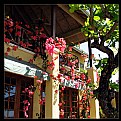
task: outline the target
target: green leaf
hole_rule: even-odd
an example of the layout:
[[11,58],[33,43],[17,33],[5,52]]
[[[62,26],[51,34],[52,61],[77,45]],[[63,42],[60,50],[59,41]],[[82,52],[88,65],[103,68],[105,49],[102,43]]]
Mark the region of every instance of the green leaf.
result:
[[106,32],[106,28],[105,29],[104,27],[103,32]]
[[84,32],[84,28],[81,28],[81,32]]
[[68,12],[73,13],[74,11],[74,9],[72,8],[68,10],[70,11]]
[[116,67],[112,73],[112,75],[114,75],[120,70],[117,68]]
[[94,33],[94,30],[92,30],[88,31],[92,34]]
[[94,20],[97,21],[101,20],[100,19],[100,17],[98,16],[94,16]]
[[88,36],[88,34],[85,34],[85,36]]

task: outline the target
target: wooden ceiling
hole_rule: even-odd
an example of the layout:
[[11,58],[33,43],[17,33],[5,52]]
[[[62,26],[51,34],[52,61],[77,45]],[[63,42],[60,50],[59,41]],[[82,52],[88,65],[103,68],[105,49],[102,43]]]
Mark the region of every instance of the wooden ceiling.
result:
[[[83,26],[87,16],[81,11],[77,11],[73,13],[70,13],[69,11],[69,7],[66,3],[66,5],[62,4],[56,4],[58,5],[54,5],[56,10],[56,28],[55,33],[56,37],[64,37],[67,43],[68,44],[72,43],[75,44],[82,43],[86,41],[85,38],[86,38],[82,32],[81,31],[81,27]],[[26,24],[30,24],[28,25],[33,26],[39,18],[44,18],[45,20],[44,26],[45,32],[48,36],[52,36],[51,33],[52,26],[51,25],[51,7],[52,5],[37,4],[37,5],[30,4],[26,5],[21,5],[18,4],[14,5],[5,5],[5,16],[9,16],[15,20],[19,20],[25,23]]]

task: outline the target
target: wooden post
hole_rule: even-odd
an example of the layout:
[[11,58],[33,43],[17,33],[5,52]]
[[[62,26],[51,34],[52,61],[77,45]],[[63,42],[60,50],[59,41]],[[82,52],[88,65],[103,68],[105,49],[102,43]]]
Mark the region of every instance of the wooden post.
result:
[[56,25],[56,17],[55,6],[53,4],[51,7],[51,35],[54,39],[55,37]]

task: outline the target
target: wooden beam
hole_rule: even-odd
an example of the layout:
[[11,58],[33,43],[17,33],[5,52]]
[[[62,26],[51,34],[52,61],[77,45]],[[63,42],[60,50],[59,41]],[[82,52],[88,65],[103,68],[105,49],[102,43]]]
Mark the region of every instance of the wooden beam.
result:
[[56,25],[56,15],[55,6],[53,4],[51,7],[51,30],[52,28],[51,33],[51,35],[54,39],[55,37]]
[[83,27],[85,22],[84,19],[81,18],[78,14],[74,12],[75,13],[70,13],[69,11],[69,7],[66,5],[60,4],[56,4],[61,8],[72,17],[79,23],[80,23]]
[[72,36],[78,33],[82,33],[81,32],[80,26],[79,28],[72,30],[64,34],[63,33],[63,37],[66,37],[64,38]]

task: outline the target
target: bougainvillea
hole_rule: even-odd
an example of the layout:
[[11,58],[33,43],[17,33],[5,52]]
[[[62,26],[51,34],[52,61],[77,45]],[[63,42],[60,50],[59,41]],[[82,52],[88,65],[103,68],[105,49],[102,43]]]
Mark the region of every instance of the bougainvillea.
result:
[[[59,83],[63,83],[64,80],[62,79],[64,78],[68,81],[72,80],[72,81],[80,79],[81,81],[82,82],[77,81],[74,83],[76,88],[78,89],[80,83],[83,87],[85,83],[86,85],[85,91],[84,89],[82,93],[82,98],[79,102],[79,105],[82,110],[81,113],[80,118],[90,118],[90,111],[89,98],[92,98],[93,96],[93,92],[91,86],[91,80],[86,74],[82,73],[76,74],[76,73],[75,69],[78,67],[79,59],[74,56],[75,55],[71,53],[73,49],[72,46],[67,46],[65,41],[64,38],[60,38],[56,37],[56,38],[49,37],[49,38],[43,33],[42,33],[44,29],[42,27],[39,32],[38,28],[39,29],[38,27],[35,27],[35,33],[33,34],[28,30],[23,29],[21,26],[22,23],[21,22],[17,22],[13,23],[12,19],[8,18],[7,18],[4,23],[4,29],[5,33],[4,38],[4,42],[9,43],[16,37],[17,38],[19,38],[18,45],[14,45],[11,49],[11,47],[8,47],[6,52],[5,53],[6,57],[11,50],[16,51],[18,48],[18,46],[25,47],[23,48],[33,47],[32,43],[35,43],[33,50],[35,53],[35,55],[27,61],[32,64],[36,57],[38,57],[40,54],[42,58],[44,53],[45,55],[45,50],[50,56],[54,56],[52,55],[55,54],[55,48],[57,48],[59,50],[61,58],[61,59],[65,61],[60,61],[60,70],[59,74],[55,77],[54,75],[50,74],[49,75],[51,78],[55,80],[55,82],[58,81]],[[36,82],[37,84],[34,86],[31,85],[31,86],[24,88],[26,89],[22,92],[27,94],[29,98],[33,98],[32,97],[37,89],[40,91],[41,91],[41,85],[43,82],[43,80],[41,79],[37,79],[39,77],[35,76]],[[55,68],[55,64],[54,61],[59,58],[57,57],[53,58],[52,57],[52,61],[46,61],[46,65],[48,69],[52,70]],[[27,115],[28,108],[30,105],[30,104],[29,100],[25,99],[23,102],[24,104],[23,111],[26,118],[28,118],[28,113]],[[60,110],[60,118],[64,118],[64,109],[62,108],[65,103],[63,100],[61,100],[58,105]],[[55,94],[61,93],[60,94],[60,98],[64,97],[63,96],[62,92],[64,91],[65,87],[66,86],[61,86],[60,90],[55,90]],[[31,39],[33,41],[29,42],[27,36],[22,36],[21,28],[25,32],[27,32],[27,34]],[[41,99],[40,94],[37,95],[40,97],[40,98],[38,102],[41,106],[45,100]],[[16,28],[16,33],[15,31],[14,37],[12,37],[12,33],[15,28]],[[65,67],[65,65],[69,66],[70,68],[68,71]],[[29,25],[25,25],[29,30],[30,26]],[[41,43],[41,48],[40,47],[38,43]],[[22,60],[21,56],[20,58],[19,56],[19,60]],[[44,57],[43,60],[47,60],[47,56],[46,59]],[[70,108],[71,113],[72,112],[72,108]],[[43,51],[41,49],[44,48]]]

